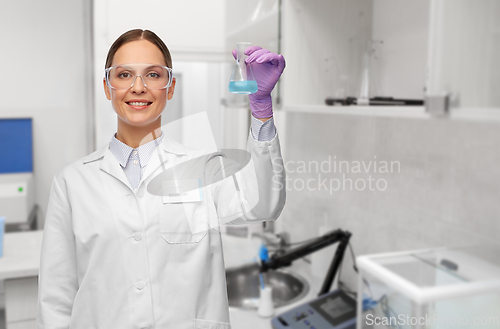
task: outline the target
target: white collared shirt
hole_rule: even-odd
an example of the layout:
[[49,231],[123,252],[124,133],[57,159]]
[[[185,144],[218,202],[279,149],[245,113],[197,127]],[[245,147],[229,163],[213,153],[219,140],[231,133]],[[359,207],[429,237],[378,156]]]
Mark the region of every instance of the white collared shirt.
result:
[[145,144],[141,145],[137,148],[133,148],[117,139],[115,133],[110,143],[109,148],[119,163],[128,179],[133,190],[136,190],[139,185],[144,169],[147,165],[152,155],[155,148],[160,145],[165,133],[162,132],[161,136]]

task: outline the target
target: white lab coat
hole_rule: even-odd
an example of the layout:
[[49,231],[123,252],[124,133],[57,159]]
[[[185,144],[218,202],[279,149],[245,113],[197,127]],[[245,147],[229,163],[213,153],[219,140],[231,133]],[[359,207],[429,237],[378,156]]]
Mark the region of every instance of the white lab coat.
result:
[[[190,150],[166,137],[155,150],[146,168],[137,191],[133,192],[123,171],[107,145],[63,169],[53,180],[45,223],[40,268],[37,325],[37,329],[126,329],[130,328],[219,329],[231,329],[220,232],[212,225],[214,216],[221,222],[242,223],[257,221],[275,220],[281,212],[285,202],[285,176],[278,137],[270,141],[257,141],[249,135],[247,149],[251,156],[255,170],[241,170],[236,176],[237,184],[230,178],[204,188],[205,197],[203,202],[191,203],[181,209],[164,203],[162,197],[148,193],[145,186],[166,168],[203,154],[196,150]],[[176,234],[172,228],[172,222],[192,230],[192,234]],[[206,230],[199,230],[200,225],[208,226]]]

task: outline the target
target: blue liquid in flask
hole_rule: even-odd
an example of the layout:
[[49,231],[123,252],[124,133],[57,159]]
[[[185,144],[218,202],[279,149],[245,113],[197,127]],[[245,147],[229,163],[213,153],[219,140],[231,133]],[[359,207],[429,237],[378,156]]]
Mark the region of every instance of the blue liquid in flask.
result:
[[258,86],[255,80],[248,80],[246,81],[230,81],[228,89],[230,92],[238,94],[252,94],[258,91]]

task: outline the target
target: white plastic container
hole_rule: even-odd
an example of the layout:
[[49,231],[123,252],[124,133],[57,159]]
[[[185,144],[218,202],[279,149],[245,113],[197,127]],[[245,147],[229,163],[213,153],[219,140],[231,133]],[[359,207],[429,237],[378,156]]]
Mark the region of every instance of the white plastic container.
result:
[[[463,248],[446,248],[362,256],[356,257],[359,271],[358,290],[358,299],[357,328],[425,328],[429,329],[456,328],[500,328],[500,248],[479,246]],[[370,310],[361,311],[363,299],[372,299],[372,306]]]
[[272,298],[272,287],[267,286],[263,289],[260,289],[260,295],[258,311],[258,315],[265,318],[272,317],[274,314],[274,308]]

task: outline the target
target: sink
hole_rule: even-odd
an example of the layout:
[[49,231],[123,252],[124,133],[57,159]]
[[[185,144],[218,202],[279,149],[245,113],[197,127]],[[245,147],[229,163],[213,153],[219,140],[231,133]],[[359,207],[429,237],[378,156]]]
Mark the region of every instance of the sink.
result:
[[[256,263],[233,268],[226,269],[226,278],[229,306],[232,307],[248,309],[257,309],[259,304],[259,292],[260,288],[259,267]],[[286,306],[295,302],[306,296],[309,290],[309,284],[299,275],[284,269],[279,269],[275,271],[269,271],[263,274],[265,284],[273,288],[272,296],[274,307]]]

